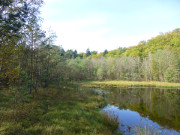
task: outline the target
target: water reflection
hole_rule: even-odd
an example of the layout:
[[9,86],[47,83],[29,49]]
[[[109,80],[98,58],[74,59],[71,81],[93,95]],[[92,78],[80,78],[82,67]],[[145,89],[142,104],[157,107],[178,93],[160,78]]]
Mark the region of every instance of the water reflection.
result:
[[[180,134],[180,90],[170,89],[145,88],[131,88],[127,89],[110,89],[111,93],[108,94],[106,98],[107,98],[108,103],[112,104],[117,106],[108,106],[102,110],[111,114],[113,110],[116,115],[118,115],[119,119],[121,123],[119,128],[126,131],[130,129],[132,130],[133,124],[134,126],[135,127],[140,126],[141,129],[142,125],[146,125],[149,130],[153,130],[157,128],[156,132],[157,131],[161,133],[158,134],[170,134],[168,133],[172,132],[175,134]],[[152,127],[154,128],[149,128]]]

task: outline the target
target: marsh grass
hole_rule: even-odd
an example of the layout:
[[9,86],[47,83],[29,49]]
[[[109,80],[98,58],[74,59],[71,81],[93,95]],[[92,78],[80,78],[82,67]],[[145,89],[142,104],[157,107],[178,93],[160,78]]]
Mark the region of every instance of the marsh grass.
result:
[[180,89],[180,83],[172,83],[164,82],[150,81],[146,81],[148,82],[142,81],[143,82],[139,81],[117,81],[113,80],[115,81],[95,81],[81,82],[81,85],[85,87],[99,87],[103,88],[110,87],[155,87],[170,88],[176,88]]
[[[154,127],[151,128],[147,125],[145,125],[144,128],[142,128],[138,126],[137,127],[137,135],[169,135],[169,134],[164,133],[163,133],[159,130],[152,128]],[[171,134],[170,135],[174,135],[173,133],[169,133]]]
[[33,93],[31,96],[27,95],[23,104],[17,104],[14,108],[14,105],[9,104],[13,97],[8,93],[0,93],[3,98],[4,99],[0,99],[0,133],[2,135],[60,135],[58,134],[67,135],[72,135],[76,134],[87,135],[85,134],[92,135],[112,135],[117,134],[117,127],[118,125],[116,121],[106,116],[101,114],[99,110],[106,105],[104,100],[102,96],[89,92],[85,93],[76,89],[74,89],[70,86],[66,86],[60,89],[49,88],[45,90],[39,90],[37,94]]
[[119,125],[118,118],[116,117],[111,117],[107,114],[103,114],[104,121],[104,125],[105,124],[112,129],[117,130]]

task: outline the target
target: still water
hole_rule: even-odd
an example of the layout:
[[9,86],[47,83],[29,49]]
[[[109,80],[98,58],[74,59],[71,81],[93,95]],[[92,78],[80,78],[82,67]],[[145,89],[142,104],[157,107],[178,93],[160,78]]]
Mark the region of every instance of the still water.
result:
[[104,113],[108,114],[109,116],[117,119],[119,123],[119,130],[124,134],[130,135],[133,134],[137,134],[138,131],[144,134],[148,131],[150,134],[169,135],[180,135],[180,90],[174,89],[149,88],[114,88],[112,89],[108,89],[104,91],[106,91],[103,95],[108,103],[106,107],[101,110],[103,114]]

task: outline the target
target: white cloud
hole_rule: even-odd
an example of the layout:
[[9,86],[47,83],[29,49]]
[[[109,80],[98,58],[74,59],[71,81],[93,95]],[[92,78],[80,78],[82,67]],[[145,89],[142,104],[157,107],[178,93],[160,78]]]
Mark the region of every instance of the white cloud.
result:
[[[68,49],[76,49],[79,51],[83,51],[87,49],[88,48],[96,49],[95,47],[99,46],[101,42],[99,42],[103,39],[101,39],[104,34],[109,32],[111,30],[107,28],[100,28],[92,30],[93,28],[93,27],[97,27],[103,24],[103,19],[93,18],[89,17],[84,19],[71,21],[61,22],[51,22],[45,21],[43,24],[43,28],[46,29],[50,27],[51,27],[53,31],[55,31],[58,37],[56,43],[63,46],[63,48]],[[91,27],[92,29],[88,29]],[[98,43],[99,45],[96,44]]]
[[[92,52],[92,50],[96,50],[100,52],[104,51],[106,49],[110,50],[115,49],[119,47],[126,47],[136,45],[142,40],[146,40],[156,35],[158,35],[158,33],[144,33],[140,35],[138,35],[126,36],[116,30],[116,32],[114,31],[114,27],[106,25],[108,21],[109,17],[107,14],[100,13],[92,14],[88,14],[87,17],[82,17],[82,19],[78,19],[74,20],[70,19],[71,20],[65,21],[57,19],[56,21],[54,20],[47,20],[46,14],[53,14],[47,12],[54,12],[52,11],[43,11],[42,15],[44,19],[43,25],[43,29],[47,29],[50,27],[56,34],[58,38],[57,37],[56,44],[58,45],[62,45],[62,46],[65,50],[70,49],[75,49],[79,52],[85,52],[88,47]],[[46,3],[51,2],[58,1],[56,0],[45,0]]]
[[[111,32],[111,29],[106,27],[99,27],[99,26],[103,25],[104,19],[89,17],[80,20],[69,21],[63,22],[55,22],[45,21],[43,24],[43,28],[47,28],[51,27],[53,31],[55,31],[58,38],[56,42],[57,45],[62,45],[62,46],[65,50],[70,49],[77,49],[79,53],[80,52],[85,52],[87,48],[90,48],[90,50],[97,50],[100,52],[105,50],[106,49],[110,50],[115,49],[121,46],[122,47],[126,47],[134,45],[136,45],[142,40],[147,40],[152,37],[156,35],[158,35],[158,33],[145,33],[141,35],[132,36],[128,36],[116,35],[115,37],[109,36],[103,36]],[[97,29],[93,29],[94,28],[92,27],[97,27],[99,28]],[[92,29],[88,29],[91,28],[93,28]]]
[[[46,29],[50,27],[55,31],[58,37],[56,43],[58,45],[62,45],[65,50],[70,49],[77,49],[79,53],[81,51],[85,51],[88,47],[91,50],[95,50],[102,51],[106,49],[110,50],[115,49],[119,47],[125,47],[137,45],[141,40],[147,40],[158,35],[160,31],[161,32],[166,32],[175,28],[179,27],[178,21],[174,21],[173,16],[176,17],[179,12],[179,10],[176,12],[170,12],[159,7],[160,3],[154,6],[153,2],[149,2],[149,9],[145,6],[140,10],[134,11],[128,10],[141,5],[131,5],[126,12],[122,12],[121,8],[126,9],[121,6],[120,8],[116,6],[118,2],[111,2],[111,6],[105,2],[103,6],[100,2],[99,5],[95,1],[87,3],[89,1],[74,1],[75,6],[67,0],[45,0],[45,5],[42,9],[42,16],[44,19],[43,28]],[[91,8],[86,11],[87,4],[91,4]],[[116,9],[111,8],[112,4]],[[124,4],[128,4],[126,1]],[[173,21],[176,22],[174,25]],[[171,20],[171,22],[168,21]]]

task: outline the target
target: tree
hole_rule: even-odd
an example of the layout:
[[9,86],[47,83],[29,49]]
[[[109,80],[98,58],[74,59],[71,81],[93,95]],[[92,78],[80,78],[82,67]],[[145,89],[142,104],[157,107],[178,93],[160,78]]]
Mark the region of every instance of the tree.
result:
[[27,45],[30,49],[30,64],[29,73],[31,80],[31,84],[29,90],[31,94],[33,88],[37,93],[37,79],[38,81],[37,74],[38,70],[37,69],[38,49],[38,48],[42,43],[44,39],[45,35],[43,31],[40,29],[39,20],[42,19],[38,16],[39,12],[39,8],[41,7],[42,3],[42,1],[40,0],[35,1],[31,0],[33,1],[28,1],[31,3],[28,3],[28,9],[29,13],[28,14],[26,27],[25,31],[25,35],[24,39]]
[[73,58],[75,58],[79,55],[78,54],[76,49],[73,53]]
[[92,56],[93,55],[96,55],[97,53],[97,51],[91,51]]
[[[22,55],[23,43],[21,40],[23,38],[25,29],[26,29],[26,24],[28,23],[28,19],[30,11],[30,7],[28,2],[24,0],[15,0],[17,1],[11,0],[7,0],[5,1],[1,1],[0,4],[0,32],[1,30],[0,37],[0,81],[9,86],[16,85],[18,81],[20,69],[20,60]],[[32,2],[31,5],[33,5]]]
[[[166,49],[162,50],[158,50],[154,55],[153,53],[152,59],[152,63],[151,61],[152,65],[151,69],[152,71],[153,79],[159,81],[163,81],[168,80],[168,76],[175,77],[175,79],[177,75],[176,71],[178,70],[178,64],[177,57],[173,51],[169,49]],[[171,71],[173,70],[175,71],[171,73],[171,76],[170,74],[170,70]],[[172,80],[176,81],[174,79]]]
[[107,48],[106,50],[104,50],[103,55],[104,57],[107,53],[108,54]]
[[65,53],[65,58],[69,59],[74,58],[74,51],[72,50],[67,50]]
[[90,56],[91,54],[89,47],[86,51],[86,57]]

